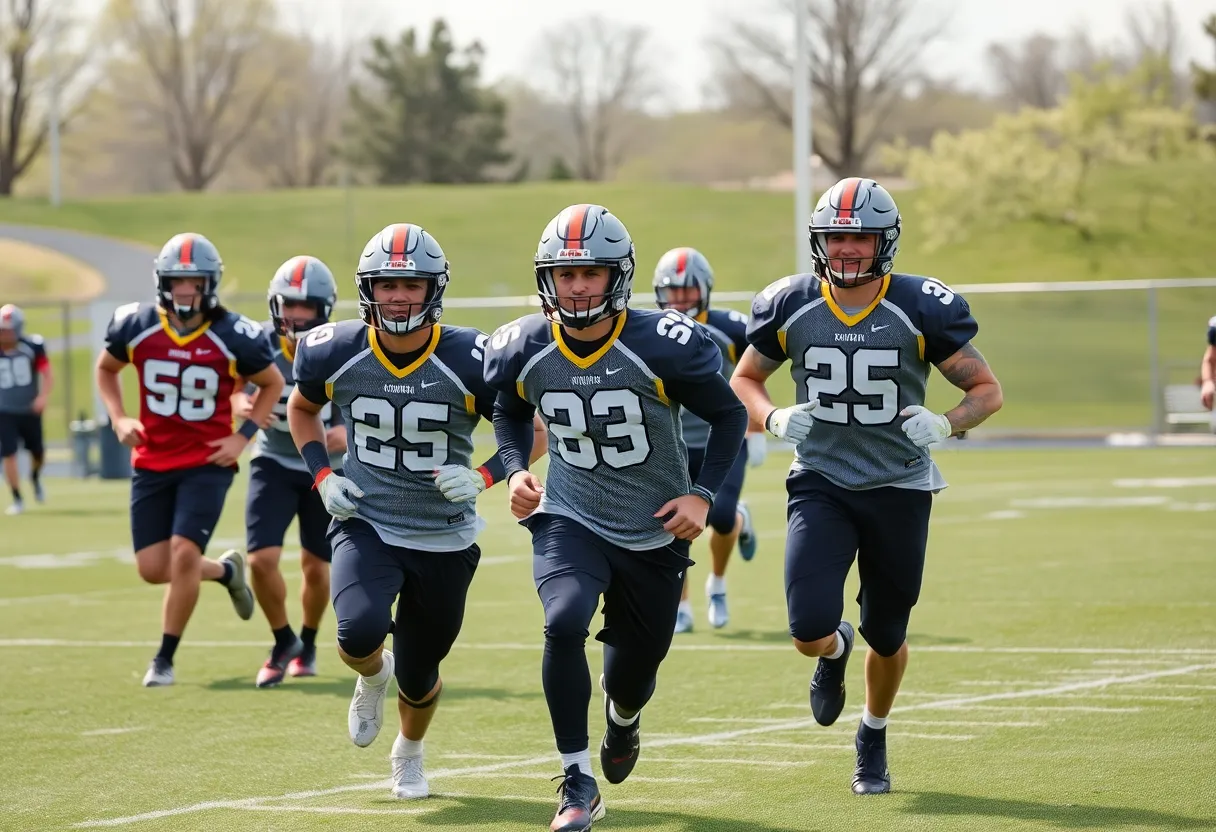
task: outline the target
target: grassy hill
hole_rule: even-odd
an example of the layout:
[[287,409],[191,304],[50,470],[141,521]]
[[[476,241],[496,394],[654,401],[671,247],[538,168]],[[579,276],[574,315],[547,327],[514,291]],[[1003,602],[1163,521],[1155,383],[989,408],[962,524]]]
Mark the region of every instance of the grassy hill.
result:
[[[365,240],[390,221],[413,221],[434,232],[453,264],[452,296],[519,295],[535,291],[530,258],[545,223],[564,206],[585,200],[604,203],[626,222],[638,245],[640,292],[645,292],[652,266],[664,250],[677,245],[698,246],[713,262],[720,291],[754,291],[794,269],[794,221],[790,194],[715,190],[677,185],[544,183],[515,185],[287,191],[241,194],[180,194],[83,202],[57,208],[19,199],[0,204],[0,221],[65,227],[156,245],[187,228],[205,233],[219,246],[227,265],[225,285],[237,308],[251,316],[264,317],[264,286],[275,268],[292,254],[311,253],[327,261],[338,276],[343,298],[353,295],[348,279]],[[898,192],[906,229],[897,265],[900,271],[930,274],[952,284],[1003,282],[1214,276],[1216,257],[1216,168],[1194,164],[1160,165],[1150,171],[1109,172],[1094,182],[1089,197],[1102,211],[1097,238],[1084,242],[1071,227],[1026,223],[975,234],[965,242],[931,251],[922,243],[927,225],[956,219],[922,215],[913,192]],[[971,296],[981,328],[978,342],[1006,384],[1007,406],[993,427],[1143,427],[1151,421],[1147,296],[1142,292]],[[1216,312],[1216,289],[1163,291],[1158,298],[1161,358],[1181,367],[1179,379],[1193,374],[1202,351],[1205,321]],[[450,309],[446,320],[488,329],[529,309]],[[939,381],[932,386],[931,403],[944,408],[957,396]],[[87,393],[88,379],[74,379],[74,387]]]

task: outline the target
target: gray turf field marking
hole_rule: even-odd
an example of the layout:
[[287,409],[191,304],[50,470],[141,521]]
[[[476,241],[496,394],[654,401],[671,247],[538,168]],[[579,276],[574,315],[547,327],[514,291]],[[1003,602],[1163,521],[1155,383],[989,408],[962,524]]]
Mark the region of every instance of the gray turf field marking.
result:
[[[955,707],[968,704],[1050,696],[1054,694],[1107,687],[1113,685],[1130,684],[1206,671],[1216,670],[1216,663],[1195,665],[1123,676],[1112,676],[1102,679],[1078,681],[1035,690],[1017,690],[917,703],[893,709],[895,714]],[[213,809],[239,809],[274,801],[300,801],[341,793],[383,790],[387,784],[386,780],[378,783],[357,784],[271,796],[229,800],[212,800],[181,807],[151,811],[123,817],[82,821],[73,825],[77,828],[117,827],[144,821],[195,813]],[[806,718],[773,725],[766,725],[702,735],[661,739],[646,743],[647,750],[664,747],[708,745],[735,738],[814,726],[813,719]],[[438,769],[429,773],[428,778],[439,780],[445,777],[475,774],[490,774],[509,769],[530,767],[546,763],[555,766],[555,755],[551,753],[526,760],[503,762],[459,769]],[[862,712],[856,711],[844,718],[846,722],[859,719]]]

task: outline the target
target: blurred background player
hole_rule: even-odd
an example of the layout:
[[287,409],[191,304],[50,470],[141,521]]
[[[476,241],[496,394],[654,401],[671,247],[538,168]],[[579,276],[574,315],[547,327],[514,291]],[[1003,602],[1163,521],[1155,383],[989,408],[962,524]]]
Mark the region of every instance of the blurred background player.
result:
[[1208,322],[1207,337],[1208,344],[1205,350],[1201,364],[1200,372],[1201,390],[1201,399],[1203,407],[1212,412],[1216,393],[1216,317],[1212,317]]
[[[511,510],[532,532],[534,581],[546,615],[542,681],[564,775],[551,832],[582,832],[606,812],[589,762],[588,711],[592,689],[584,644],[602,595],[605,625],[596,637],[604,644],[603,675],[606,729],[600,748],[600,767],[609,783],[625,781],[637,762],[640,746],[640,711],[655,692],[658,668],[670,646],[691,541],[702,532],[716,495],[743,445],[747,414],[720,373],[721,353],[705,330],[675,312],[628,309],[636,261],[633,242],[622,222],[602,206],[584,204],[566,207],[543,231],[533,264],[543,311],[499,328],[491,339],[485,369],[487,382],[498,391],[493,423],[509,477]],[[698,480],[692,482],[678,420],[681,404],[708,420],[711,430]],[[535,412],[545,420],[551,443],[547,485],[526,469]]]
[[[714,273],[706,257],[695,249],[684,247],[666,251],[656,266],[653,283],[659,309],[673,309],[688,316],[704,327],[722,353],[722,375],[728,380],[746,346],[746,316],[734,310],[710,309]],[[724,627],[729,621],[724,572],[737,542],[743,560],[751,560],[756,551],[757,541],[750,511],[740,499],[746,464],[762,465],[766,454],[766,437],[762,431],[748,433],[746,444],[717,493],[708,517],[711,570],[706,582],[707,618],[713,629]],[[682,435],[688,448],[689,475],[695,481],[702,466],[710,425],[686,408],[681,408]],[[689,593],[690,576],[686,573],[675,628],[676,633],[690,632],[694,626]]]
[[43,414],[52,386],[52,370],[41,335],[24,333],[24,315],[21,309],[10,303],[0,307],[0,456],[3,460],[4,474],[12,494],[12,502],[5,513],[11,515],[21,514],[25,507],[19,485],[18,449],[23,446],[30,456],[30,476],[35,498],[41,504],[45,497],[40,475],[44,463]]
[[[397,678],[400,728],[390,754],[394,795],[403,800],[429,796],[423,765],[423,742],[443,686],[438,668],[461,631],[467,594],[481,555],[475,540],[485,523],[476,512],[476,495],[504,477],[499,455],[472,469],[473,431],[480,419],[492,417],[493,395],[482,379],[482,351],[487,336],[472,328],[439,325],[450,274],[448,261],[435,238],[416,224],[397,223],[384,228],[365,245],[355,276],[361,320],[322,325],[305,336],[294,360],[295,388],[287,404],[291,433],[332,517],[332,592],[340,657],[359,674],[348,712],[349,737],[359,747],[369,746],[380,732],[388,683]],[[337,405],[350,432],[351,446],[341,474],[333,471],[320,412],[329,401]],[[390,628],[394,639],[391,653],[382,649]]]
[[[118,440],[132,449],[131,527],[138,573],[147,583],[168,584],[162,612],[162,643],[142,682],[149,687],[174,684],[174,654],[198,599],[200,580],[215,580],[227,588],[238,615],[247,621],[253,614],[253,598],[246,581],[244,556],[230,550],[214,561],[202,557],[217,522],[243,450],[269,416],[285,384],[259,324],[224,308],[217,297],[224,266],[214,245],[201,234],[183,233],[169,239],[154,262],[156,304],[132,303],[116,310],[107,330],[106,346],[96,361],[96,385]],[[262,389],[250,416],[233,432],[232,395],[241,376]],[[119,373],[130,363],[136,369],[141,414],[136,419],[125,414]]]
[[[290,434],[286,411],[287,399],[294,388],[293,365],[298,339],[329,320],[337,300],[336,282],[330,269],[316,257],[298,256],[285,261],[274,274],[268,290],[269,320],[263,325],[276,364],[286,383],[267,424],[257,435],[253,448],[246,505],[247,548],[253,592],[272,630],[275,644],[255,680],[257,688],[280,685],[286,673],[297,678],[316,674],[316,634],[329,600],[330,545],[327,536],[330,518]],[[298,637],[289,624],[286,606],[286,587],[279,565],[285,534],[293,519],[297,520],[301,552],[302,627]],[[327,403],[321,415],[326,426],[325,443],[333,470],[340,470],[348,435],[337,410]],[[252,410],[251,390],[236,392],[234,404],[237,418],[248,418]]]
[[[979,351],[970,343],[979,329],[964,299],[935,279],[891,273],[901,234],[901,218],[891,195],[874,180],[852,177],[840,181],[820,197],[809,224],[814,272],[778,279],[755,298],[748,330],[749,345],[730,383],[751,412],[773,435],[796,445],[796,457],[786,484],[789,495],[785,577],[790,632],[799,653],[819,660],[809,688],[813,716],[823,726],[834,724],[845,704],[845,669],[854,644],[854,629],[842,619],[844,582],[856,557],[860,579],[860,631],[868,645],[865,666],[865,706],[855,741],[857,756],[852,788],[859,795],[890,791],[886,749],[886,723],[908,661],[907,625],[921,588],[932,499],[946,484],[931,456],[928,446],[978,425],[1002,406],[1001,387]],[[961,403],[944,415],[923,407],[931,367],[966,393]],[[780,410],[772,404],[764,383],[789,358],[798,404]]]

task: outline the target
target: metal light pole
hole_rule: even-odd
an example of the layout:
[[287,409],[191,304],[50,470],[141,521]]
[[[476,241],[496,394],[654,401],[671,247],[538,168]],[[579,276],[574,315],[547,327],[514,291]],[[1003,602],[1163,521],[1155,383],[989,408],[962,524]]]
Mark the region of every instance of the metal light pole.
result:
[[59,47],[60,23],[59,18],[54,18],[49,33],[50,100],[48,110],[48,127],[50,166],[50,201],[53,207],[59,207],[61,202],[61,163],[60,140],[60,100]]
[[799,274],[811,271],[811,254],[808,241],[807,230],[811,212],[811,94],[809,52],[807,37],[808,0],[795,0],[795,51],[792,112],[793,120],[793,159],[795,179],[795,197],[794,201],[796,269]]

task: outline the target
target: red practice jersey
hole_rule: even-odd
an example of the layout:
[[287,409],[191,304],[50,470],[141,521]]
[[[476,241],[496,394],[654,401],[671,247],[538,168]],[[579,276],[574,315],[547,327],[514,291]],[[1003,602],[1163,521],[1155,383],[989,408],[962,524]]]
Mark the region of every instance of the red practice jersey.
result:
[[178,334],[169,323],[165,312],[157,305],[134,303],[118,308],[108,328],[106,350],[117,359],[133,364],[137,372],[140,395],[139,419],[145,430],[145,442],[132,450],[132,466],[157,472],[204,466],[215,449],[206,444],[234,433],[234,424],[230,400],[239,376],[253,376],[274,363],[270,344],[259,324],[231,311],[185,335]]

